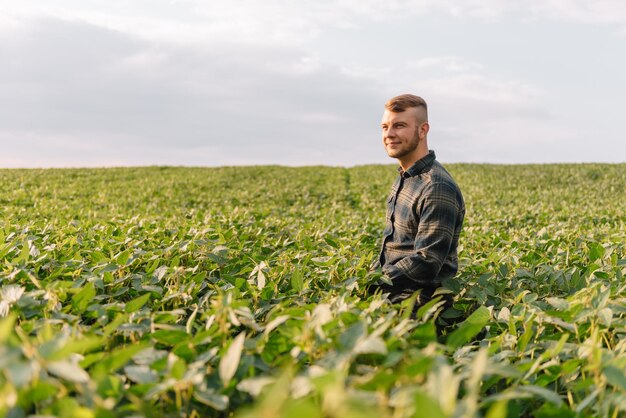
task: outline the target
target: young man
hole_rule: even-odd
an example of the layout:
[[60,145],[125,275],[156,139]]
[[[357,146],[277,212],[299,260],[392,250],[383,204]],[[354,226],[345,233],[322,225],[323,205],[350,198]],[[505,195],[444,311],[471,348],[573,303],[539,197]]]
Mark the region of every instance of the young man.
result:
[[391,284],[383,283],[376,286],[389,295],[390,302],[396,303],[409,297],[416,291],[421,290],[416,305],[422,305],[428,301],[444,279],[453,277],[458,271],[457,247],[465,213],[465,204],[460,190],[452,177],[436,159],[434,151],[429,150],[427,142],[429,127],[426,102],[419,96],[405,94],[390,99],[386,104],[381,126],[383,144],[389,156],[399,161],[398,176],[387,199],[386,225],[383,234],[382,246],[378,261],[384,275],[390,280]]

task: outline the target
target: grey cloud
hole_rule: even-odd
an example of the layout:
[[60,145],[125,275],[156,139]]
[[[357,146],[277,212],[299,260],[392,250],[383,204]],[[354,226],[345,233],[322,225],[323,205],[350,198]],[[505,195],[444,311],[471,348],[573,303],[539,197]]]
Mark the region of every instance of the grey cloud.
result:
[[[3,36],[0,40],[0,56],[11,65],[0,66],[0,75],[3,85],[0,101],[3,131],[19,138],[20,133],[72,137],[83,143],[93,141],[96,149],[103,143],[130,148],[134,146],[190,148],[217,147],[227,152],[248,154],[262,162],[264,155],[318,155],[321,160],[332,149],[348,161],[354,149],[360,149],[368,136],[375,138],[380,102],[374,92],[332,68],[322,68],[313,72],[303,72],[291,68],[300,60],[302,52],[295,49],[245,46],[206,42],[203,46],[184,46],[146,41],[118,32],[79,22],[48,19],[34,21],[17,36]],[[371,156],[379,151],[377,141],[369,150]],[[361,120],[364,114],[373,116],[372,120]]]
[[[335,32],[329,34],[328,45],[297,43],[248,42],[209,35],[193,42],[145,38],[83,22],[50,18],[22,21],[21,27],[0,30],[0,148],[0,166],[132,165],[159,164],[183,165],[262,164],[333,164],[390,163],[380,144],[378,127],[384,100],[397,93],[412,92],[424,95],[430,105],[432,130],[428,141],[443,161],[475,161],[516,162],[563,159],[614,160],[624,153],[593,154],[572,145],[596,134],[591,129],[599,117],[581,118],[584,109],[561,101],[553,81],[555,75],[546,74],[551,67],[541,68],[541,76],[534,79],[523,72],[496,69],[478,54],[469,60],[460,52],[441,53],[427,50],[415,54],[414,36],[406,36],[388,48],[382,32],[378,43],[393,59],[379,59],[371,39],[371,28],[356,30],[338,44]],[[612,83],[612,102],[602,104],[605,129],[597,141],[611,142],[615,135],[621,97]],[[405,64],[418,58],[429,64],[411,68]],[[447,72],[446,64],[474,64]],[[558,73],[560,83],[569,87],[568,73]],[[585,134],[581,133],[579,120],[586,120]],[[621,72],[615,66],[613,80]],[[460,57],[452,62],[441,57]]]

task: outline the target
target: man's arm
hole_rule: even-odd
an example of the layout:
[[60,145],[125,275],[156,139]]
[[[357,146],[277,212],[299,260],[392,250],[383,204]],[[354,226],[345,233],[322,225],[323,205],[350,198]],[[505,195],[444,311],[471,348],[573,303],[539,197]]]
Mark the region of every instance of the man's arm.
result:
[[440,284],[437,279],[443,263],[448,255],[454,238],[455,228],[461,214],[461,209],[456,190],[446,183],[434,183],[427,188],[414,210],[419,220],[418,231],[414,244],[414,254],[404,258],[393,265],[385,265],[383,273],[394,282],[405,282],[409,280],[419,287],[430,286],[436,286]]

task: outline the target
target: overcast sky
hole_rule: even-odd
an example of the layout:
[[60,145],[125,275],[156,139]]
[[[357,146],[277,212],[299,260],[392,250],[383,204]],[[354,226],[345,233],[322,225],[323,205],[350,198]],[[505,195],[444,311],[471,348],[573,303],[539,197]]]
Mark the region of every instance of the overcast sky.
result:
[[371,163],[392,163],[381,145],[380,123],[385,100],[400,93],[420,94],[429,104],[431,128],[428,140],[442,162],[534,163],[539,162],[626,162],[626,139],[623,126],[626,107],[626,2],[619,0],[464,0],[65,0],[0,0],[0,167],[46,167],[172,165],[211,166],[261,164],[350,166]]

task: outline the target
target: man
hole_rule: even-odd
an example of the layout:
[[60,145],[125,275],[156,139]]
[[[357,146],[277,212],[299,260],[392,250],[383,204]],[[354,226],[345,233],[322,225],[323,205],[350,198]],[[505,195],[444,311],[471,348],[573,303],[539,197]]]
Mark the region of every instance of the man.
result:
[[459,188],[451,176],[436,159],[434,151],[429,150],[427,142],[429,127],[426,102],[419,96],[405,94],[390,99],[386,104],[381,126],[383,144],[389,156],[399,161],[399,175],[396,179],[387,200],[386,224],[383,234],[382,246],[378,261],[387,280],[375,287],[389,294],[390,301],[396,303],[409,297],[420,289],[417,305],[422,305],[430,299],[443,280],[454,276],[458,269],[457,247],[465,213],[464,199]]

